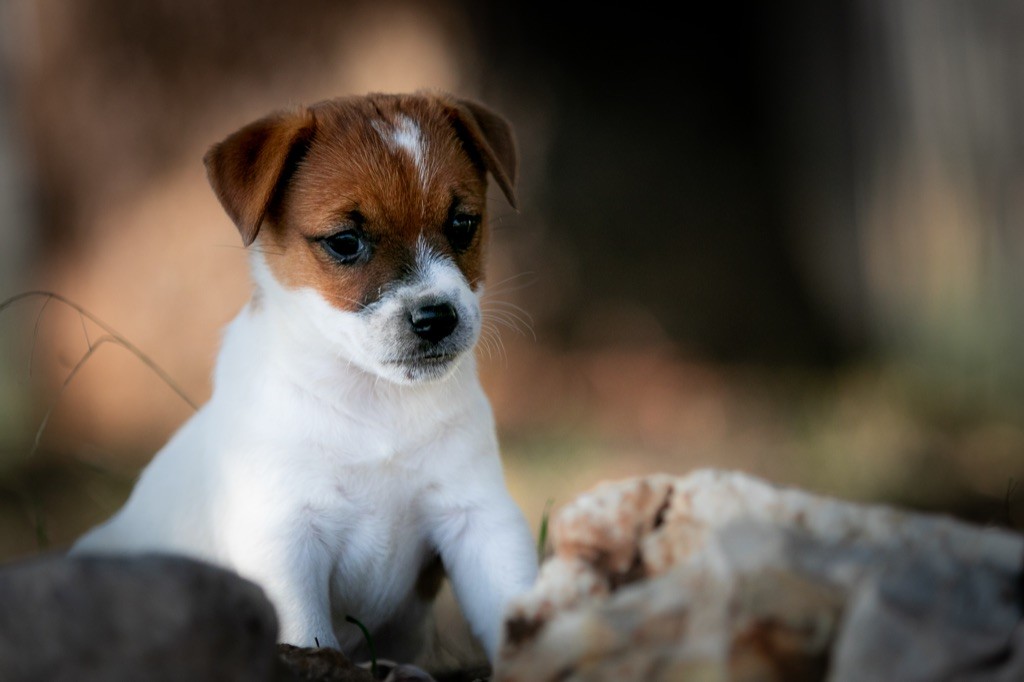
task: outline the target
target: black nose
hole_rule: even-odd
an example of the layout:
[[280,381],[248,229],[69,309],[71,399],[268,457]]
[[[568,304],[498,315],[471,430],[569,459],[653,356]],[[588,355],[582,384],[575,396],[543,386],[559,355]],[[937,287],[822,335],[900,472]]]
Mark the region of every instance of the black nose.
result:
[[433,305],[422,306],[411,313],[410,320],[413,331],[422,338],[431,342],[436,343],[449,336],[458,324],[458,315],[453,306],[447,303]]

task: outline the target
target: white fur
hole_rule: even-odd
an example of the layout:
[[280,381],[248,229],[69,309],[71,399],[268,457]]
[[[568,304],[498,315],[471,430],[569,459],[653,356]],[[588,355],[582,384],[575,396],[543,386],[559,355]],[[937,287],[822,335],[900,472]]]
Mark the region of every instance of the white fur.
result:
[[[179,430],[145,470],[125,506],[108,522],[92,530],[73,547],[72,552],[177,552],[224,565],[261,584],[279,612],[281,641],[303,646],[339,646],[347,653],[359,652],[362,634],[343,619],[350,614],[379,634],[374,640],[380,656],[409,657],[419,644],[414,633],[394,637],[388,624],[416,624],[428,609],[414,594],[413,587],[420,569],[434,551],[439,553],[465,615],[493,661],[498,645],[505,601],[530,586],[536,574],[536,558],[529,528],[505,488],[491,409],[477,378],[472,348],[480,332],[479,301],[454,264],[422,250],[419,275],[388,292],[377,304],[358,313],[337,311],[312,289],[287,290],[275,280],[258,252],[253,254],[253,272],[260,294],[228,327],[217,362],[212,399]],[[411,373],[387,361],[405,348],[396,321],[404,318],[405,304],[438,296],[453,302],[460,314],[461,356],[435,375]]]
[[422,187],[427,189],[429,177],[428,168],[426,162],[426,151],[427,144],[417,123],[406,115],[399,114],[393,124],[386,124],[382,122],[374,122],[374,128],[389,147],[394,150],[402,150],[408,154],[412,160]]

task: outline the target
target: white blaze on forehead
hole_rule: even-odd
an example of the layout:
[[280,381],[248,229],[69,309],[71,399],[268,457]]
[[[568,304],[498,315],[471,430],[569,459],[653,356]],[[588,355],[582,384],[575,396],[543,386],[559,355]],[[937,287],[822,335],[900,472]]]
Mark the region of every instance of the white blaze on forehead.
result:
[[420,128],[415,121],[403,114],[399,114],[392,124],[381,121],[375,121],[372,125],[390,149],[403,151],[411,157],[422,185],[426,187],[428,177],[426,161],[426,153],[427,145]]

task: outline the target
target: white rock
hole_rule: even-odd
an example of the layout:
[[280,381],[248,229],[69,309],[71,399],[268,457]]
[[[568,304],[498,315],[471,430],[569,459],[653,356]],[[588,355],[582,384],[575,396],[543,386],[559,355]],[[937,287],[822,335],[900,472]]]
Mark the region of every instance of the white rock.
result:
[[536,587],[513,602],[507,614],[506,633],[495,681],[739,679],[748,680],[933,680],[950,678],[980,680],[1024,679],[1024,628],[1020,627],[1024,589],[1024,538],[1015,532],[974,526],[945,517],[902,512],[888,507],[859,505],[774,486],[744,474],[705,469],[684,477],[658,475],[602,484],[558,512],[551,525],[554,557],[544,564]]

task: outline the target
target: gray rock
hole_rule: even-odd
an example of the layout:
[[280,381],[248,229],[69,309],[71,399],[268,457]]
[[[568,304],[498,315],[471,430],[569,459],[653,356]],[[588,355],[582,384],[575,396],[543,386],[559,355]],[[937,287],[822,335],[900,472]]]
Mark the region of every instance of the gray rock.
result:
[[958,566],[937,556],[927,563],[918,557],[895,557],[864,580],[847,605],[843,629],[834,647],[831,679],[835,682],[868,682],[881,679],[897,679],[903,682],[930,682],[937,680],[1004,682],[1024,679],[1024,624],[1021,619],[1020,593],[1016,578],[988,567]]
[[45,556],[0,567],[0,681],[13,682],[73,680],[77,682],[134,680],[243,681],[271,680],[275,677],[277,621],[273,608],[259,587],[223,569],[181,557],[153,555],[136,557]]

